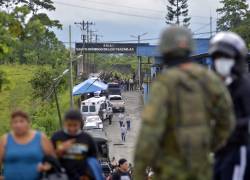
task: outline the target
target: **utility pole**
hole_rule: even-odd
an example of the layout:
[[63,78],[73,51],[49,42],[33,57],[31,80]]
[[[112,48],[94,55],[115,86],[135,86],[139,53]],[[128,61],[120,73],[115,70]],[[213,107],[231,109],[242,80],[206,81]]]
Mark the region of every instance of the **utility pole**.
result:
[[[138,82],[139,90],[141,90],[141,84],[142,86],[141,79],[141,65],[142,57],[138,56],[138,77],[139,81]],[[134,35],[130,35],[132,36],[130,37],[137,38],[138,43],[137,41],[137,47],[138,47],[141,41],[141,37],[146,35],[149,33],[143,33],[143,34],[135,36]]]
[[216,18],[216,33],[218,33],[218,25],[219,13],[217,11]]
[[71,35],[72,37],[71,30],[71,24],[69,27],[69,42],[70,46],[69,44],[70,48],[70,59],[69,57],[70,61],[70,106],[72,110],[74,106],[73,95],[73,91],[72,93],[73,89],[73,74],[72,70],[73,72],[72,61],[72,43],[71,45],[72,41],[71,43],[72,40]]
[[[91,31],[90,26],[95,24],[92,22],[87,21],[86,24],[87,38],[87,43],[90,43],[91,36],[90,38],[91,33],[90,35]],[[88,75],[90,73],[91,69],[91,60],[90,59],[91,57],[88,53],[87,56],[87,71],[86,71]]]
[[82,52],[83,58],[82,62],[83,66],[83,72],[87,75],[89,74],[91,70],[90,69],[90,55],[88,53],[84,53],[84,48],[87,42],[88,43],[92,42],[92,33],[95,32],[91,30],[90,27],[91,25],[95,25],[94,24],[93,22],[85,21],[87,22],[84,21],[80,22],[75,22],[76,25],[80,25],[81,27],[82,35],[83,45],[82,50],[83,48]]
[[61,118],[61,113],[59,105],[57,93],[55,84],[53,84],[53,89],[55,98],[56,104],[58,115],[60,126],[61,130],[63,128],[62,117]]
[[91,25],[95,25],[93,24],[95,23],[87,21],[86,24],[87,37],[87,41],[89,44],[90,40],[90,31],[91,33],[90,27]]
[[211,8],[210,11],[210,38],[212,38],[213,34],[213,22],[212,24],[213,19],[211,11]]
[[81,22],[77,22],[73,23],[76,25],[80,25],[81,32],[82,32],[81,36],[82,42],[82,53],[81,51],[82,55],[82,62],[80,64],[82,68],[81,70],[83,71],[80,73],[86,73],[86,68],[87,70],[86,65],[86,64],[85,60],[86,62],[86,57],[84,51],[84,50],[86,39],[85,30],[86,32],[86,24],[84,20]]

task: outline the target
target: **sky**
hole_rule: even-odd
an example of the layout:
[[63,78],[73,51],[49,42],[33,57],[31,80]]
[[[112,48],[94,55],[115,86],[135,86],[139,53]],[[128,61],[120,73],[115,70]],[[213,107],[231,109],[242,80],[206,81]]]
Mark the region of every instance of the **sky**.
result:
[[[101,35],[99,42],[119,41],[136,39],[130,36],[135,36],[140,34],[147,33],[142,39],[158,38],[163,28],[166,27],[165,20],[167,0],[89,0],[53,0],[56,10],[49,13],[51,18],[59,20],[63,25],[63,30],[54,30],[61,41],[65,42],[69,42],[69,24],[72,28],[72,42],[81,41],[81,31],[79,25],[75,25],[74,22],[89,21],[95,23],[91,27],[97,34]],[[213,18],[212,20],[213,30],[215,30],[217,17],[216,10],[220,5],[218,0],[189,0],[189,13],[191,17],[191,26],[190,26],[194,33],[210,32],[210,14]],[[208,37],[209,33],[204,35],[195,35],[196,38]],[[159,40],[150,40],[149,43],[156,44]]]

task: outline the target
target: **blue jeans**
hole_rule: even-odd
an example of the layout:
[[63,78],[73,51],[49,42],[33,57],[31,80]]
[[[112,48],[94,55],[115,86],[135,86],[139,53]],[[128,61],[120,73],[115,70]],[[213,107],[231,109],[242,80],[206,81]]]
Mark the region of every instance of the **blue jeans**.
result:
[[122,133],[121,136],[123,142],[127,141],[126,140],[126,134],[124,133]]

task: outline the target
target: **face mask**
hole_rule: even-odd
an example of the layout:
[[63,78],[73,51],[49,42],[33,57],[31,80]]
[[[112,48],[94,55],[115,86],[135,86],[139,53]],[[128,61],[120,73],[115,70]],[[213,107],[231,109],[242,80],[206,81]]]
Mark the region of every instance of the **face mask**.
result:
[[215,69],[219,75],[224,76],[222,77],[227,77],[231,75],[231,71],[234,65],[235,65],[235,60],[233,59],[223,58],[219,58],[215,60]]

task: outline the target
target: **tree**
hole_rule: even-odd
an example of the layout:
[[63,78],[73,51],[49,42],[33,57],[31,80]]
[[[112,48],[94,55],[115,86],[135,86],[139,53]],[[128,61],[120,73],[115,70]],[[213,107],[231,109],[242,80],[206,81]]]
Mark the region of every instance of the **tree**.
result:
[[188,27],[190,25],[190,21],[191,19],[188,15],[189,12],[188,7],[188,0],[168,0],[169,4],[168,6],[167,4],[167,10],[166,23],[169,24],[174,25],[172,24],[182,25],[186,27]]
[[52,0],[0,0],[0,6],[5,7],[8,11],[12,10],[21,5],[21,6],[25,5],[28,6],[31,11],[33,15],[38,13],[40,11],[38,10],[43,10],[54,11],[55,9],[54,5]]
[[[45,68],[41,68],[43,69],[39,69],[34,75],[30,82],[31,86],[33,90],[33,94],[34,98],[41,98],[43,99],[47,97],[52,91],[53,94],[53,86],[52,86],[54,82],[53,79],[59,76],[59,71],[61,72],[60,70],[54,71],[56,70],[52,70]],[[65,86],[66,82],[64,78],[63,78],[58,85],[57,90],[61,90],[61,87]]]
[[221,16],[218,20],[217,23],[217,29],[220,31],[227,31],[231,29],[239,27],[242,21],[247,18],[247,16],[249,13],[248,9],[249,7],[246,1],[247,0],[222,0],[219,2],[223,4],[223,7],[217,9],[218,14]]
[[13,46],[15,46],[17,42],[16,38],[18,33],[19,25],[13,17],[5,12],[0,12],[0,64],[4,63],[4,57],[8,56],[8,55],[12,54],[13,50]]
[[[0,5],[5,6],[7,3],[9,11],[4,11],[0,12],[0,63],[11,63],[32,64],[38,64],[40,65],[49,64],[53,67],[64,64],[68,57],[68,52],[65,47],[58,39],[55,34],[51,29],[54,28],[61,29],[62,27],[59,21],[50,19],[44,11],[40,12],[38,7],[36,12],[34,13],[29,3],[33,3],[42,8],[50,10],[54,9],[52,6],[52,1],[48,0],[7,0],[9,1],[4,0]],[[18,6],[17,3],[21,3]]]
[[245,41],[249,49],[250,47],[250,14],[248,14],[246,18],[240,22],[239,26],[236,27],[231,29],[230,30],[239,34]]

